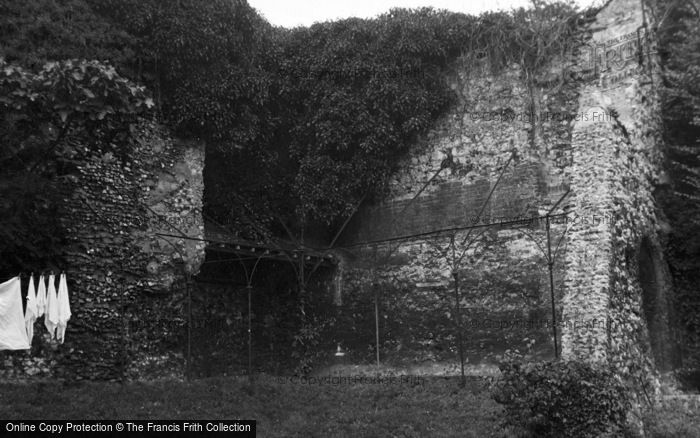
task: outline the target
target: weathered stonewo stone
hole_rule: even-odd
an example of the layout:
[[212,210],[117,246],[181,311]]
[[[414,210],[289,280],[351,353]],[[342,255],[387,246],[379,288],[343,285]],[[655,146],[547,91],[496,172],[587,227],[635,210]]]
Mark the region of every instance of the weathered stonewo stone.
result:
[[[381,204],[365,207],[354,217],[343,236],[342,268],[342,292],[336,301],[352,308],[359,299],[370,313],[373,287],[379,290],[381,356],[388,361],[455,360],[454,322],[453,274],[459,273],[465,349],[470,362],[493,363],[508,349],[530,350],[534,357],[553,357],[552,326],[548,272],[542,247],[546,246],[546,237],[541,219],[568,190],[567,167],[571,160],[571,122],[552,123],[544,117],[533,125],[524,114],[529,114],[528,93],[520,78],[518,66],[511,66],[495,77],[485,65],[469,65],[471,75],[467,76],[458,62],[450,83],[461,99],[456,106],[422,142],[416,145],[392,183],[389,197]],[[577,91],[573,86],[563,86],[554,91],[543,89],[534,94],[548,97],[538,106],[565,119],[575,111]],[[373,333],[374,320],[367,320],[373,326],[347,332],[345,343],[358,348],[376,343],[373,338],[354,339],[360,333]],[[567,250],[567,241],[563,239],[553,273],[559,296],[563,274],[562,256]],[[562,217],[552,218],[552,235],[555,245],[567,226]],[[449,238],[454,234],[457,265],[453,261]],[[414,304],[411,294],[427,297]],[[418,324],[423,331],[410,329]],[[441,229],[441,233],[422,236]]]
[[[611,364],[624,377],[650,395],[658,395],[657,371],[668,371],[676,365],[671,302],[671,279],[662,249],[663,234],[658,207],[654,198],[654,189],[659,180],[663,150],[660,135],[660,108],[657,88],[660,81],[658,66],[654,54],[654,40],[641,52],[641,61],[621,67],[603,69],[596,84],[587,84],[582,91],[578,107],[593,112],[611,114],[599,123],[579,122],[574,126],[573,141],[574,158],[571,184],[574,192],[572,206],[581,216],[606,218],[593,224],[573,224],[566,261],[565,293],[563,302],[564,318],[578,322],[579,328],[566,327],[562,336],[563,357]],[[601,44],[617,35],[635,35],[650,27],[639,3],[631,1],[614,1],[598,14],[592,41]],[[596,320],[599,324],[582,324],[588,320]]]
[[[468,70],[457,63],[451,83],[461,99],[452,112],[416,146],[393,182],[389,196],[381,203],[361,209],[344,235],[343,266],[336,302],[344,304],[372,289],[412,288],[411,293],[443,301],[444,306],[423,305],[436,327],[452,316],[448,313],[455,272],[461,277],[464,320],[475,314],[498,321],[505,312],[520,310],[523,317],[551,315],[544,220],[524,224],[504,224],[490,228],[468,251],[456,270],[451,264],[450,236],[455,235],[457,255],[466,249],[461,243],[468,231],[455,229],[481,222],[492,223],[545,215],[562,195],[570,191],[555,213],[567,214],[552,220],[553,247],[562,238],[554,268],[559,345],[562,357],[612,365],[627,381],[653,391],[656,386],[655,372],[673,367],[670,279],[660,243],[663,239],[653,192],[660,170],[663,151],[659,132],[658,67],[645,13],[640,0],[612,0],[600,11],[588,30],[592,41],[581,48],[573,65],[579,79],[553,87],[544,79],[529,93],[516,65],[496,75],[471,63]],[[525,351],[535,338],[534,356],[553,356],[551,327],[541,326],[536,335],[517,324],[500,323],[507,328],[495,333],[498,348],[480,352],[474,343],[474,332],[465,325],[464,334],[471,361],[488,362],[508,348]],[[380,336],[383,352],[387,360],[416,358],[414,350],[391,350],[391,346],[407,342],[400,329],[381,318]],[[388,320],[405,314],[400,300],[390,302],[398,307],[384,311]],[[516,155],[497,186],[496,180],[514,150]],[[551,71],[565,69],[566,60],[552,60]],[[494,193],[481,218],[475,218],[495,185]],[[435,342],[433,335],[426,332],[414,344]],[[517,117],[536,108],[536,122]],[[454,361],[454,339],[444,340]],[[375,339],[364,339],[365,345],[373,345]],[[471,235],[478,234],[486,228],[476,228]],[[424,235],[442,229],[438,235]]]
[[[457,65],[449,80],[460,99],[454,110],[417,144],[398,172],[385,202],[361,210],[343,237],[335,302],[349,311],[348,326],[339,328],[350,355],[374,345],[374,294],[380,311],[380,337],[382,360],[455,360],[453,274],[459,274],[465,344],[469,362],[492,362],[507,349],[531,350],[533,357],[553,357],[552,327],[544,220],[512,221],[545,215],[561,197],[569,193],[555,213],[568,215],[553,217],[551,233],[555,246],[561,240],[554,269],[559,344],[563,357],[611,364],[630,380],[652,383],[655,369],[669,367],[669,282],[660,242],[660,228],[653,196],[661,155],[656,87],[659,81],[653,56],[635,57],[612,67],[584,50],[577,64],[583,79],[558,83],[550,77],[540,78],[530,90],[516,64],[495,75],[483,64]],[[201,208],[203,152],[201,145],[176,142],[160,127],[144,124],[136,152],[126,158],[80,143],[86,153],[60,212],[70,239],[65,249],[73,315],[64,346],[55,346],[39,336],[31,353],[0,363],[0,373],[5,377],[52,376],[91,379],[143,378],[181,375],[185,361],[178,342],[187,321],[180,306],[186,276],[195,274],[203,256],[203,242],[184,238],[203,235]],[[612,0],[599,14],[590,31],[594,42],[617,47],[644,25],[640,0]],[[552,59],[550,76],[560,77],[567,59]],[[468,231],[463,227],[496,222],[500,225]],[[451,237],[461,261],[454,266],[450,246]],[[443,229],[439,236],[405,238]],[[527,116],[533,107],[538,118],[532,122]],[[479,212],[492,190],[491,199],[480,216]]]
[[108,380],[182,375],[183,355],[178,344],[182,337],[180,331],[186,321],[172,301],[181,298],[185,276],[197,274],[204,255],[204,242],[193,239],[203,238],[202,204],[204,147],[197,143],[182,142],[172,138],[166,128],[145,121],[139,126],[133,149],[120,157],[111,147],[84,143],[77,138],[69,140],[80,153],[80,159],[66,187],[65,196],[58,212],[68,240],[65,244],[65,269],[70,293],[72,317],[68,325],[65,343],[61,346],[49,340],[41,318],[37,323],[35,340],[31,352],[14,354],[10,363],[0,368],[0,375],[16,379],[23,377],[53,377]]

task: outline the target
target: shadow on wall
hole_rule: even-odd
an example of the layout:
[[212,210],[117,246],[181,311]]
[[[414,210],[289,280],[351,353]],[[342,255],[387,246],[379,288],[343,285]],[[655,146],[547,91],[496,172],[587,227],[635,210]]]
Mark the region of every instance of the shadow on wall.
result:
[[670,275],[661,255],[661,251],[653,245],[649,238],[645,237],[640,244],[638,255],[638,278],[642,292],[642,305],[643,315],[647,325],[652,353],[657,368],[662,372],[670,371],[679,365],[679,357],[678,346],[674,336],[672,304],[670,300],[671,286]]

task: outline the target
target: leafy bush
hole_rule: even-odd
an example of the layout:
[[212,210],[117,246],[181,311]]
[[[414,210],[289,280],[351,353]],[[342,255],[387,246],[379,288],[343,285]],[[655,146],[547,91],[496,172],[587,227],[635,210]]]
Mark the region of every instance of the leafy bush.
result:
[[630,407],[630,400],[623,385],[611,371],[578,362],[542,362],[525,364],[510,361],[500,364],[502,376],[496,386],[493,396],[496,401],[505,407],[506,425],[521,430],[525,436],[550,437],[597,437],[607,433],[621,434],[625,429],[626,415]]
[[303,375],[307,374],[327,355],[330,350],[329,348],[322,348],[322,344],[324,332],[328,331],[334,324],[335,320],[331,318],[315,317],[305,323],[294,336],[292,356],[298,363],[294,371],[294,375]]

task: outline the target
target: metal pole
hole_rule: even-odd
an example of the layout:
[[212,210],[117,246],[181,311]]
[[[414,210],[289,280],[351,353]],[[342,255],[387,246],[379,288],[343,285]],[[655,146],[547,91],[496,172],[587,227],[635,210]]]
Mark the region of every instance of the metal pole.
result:
[[557,323],[556,319],[555,296],[553,274],[553,266],[554,262],[552,258],[551,249],[550,217],[547,214],[546,219],[547,248],[548,253],[547,258],[549,274],[550,289],[552,313],[552,323],[554,347],[555,359],[559,359],[558,350],[557,331],[556,327]]
[[186,276],[186,289],[188,304],[188,329],[187,352],[187,378],[190,379],[191,377],[191,348],[192,326],[192,305],[191,300],[190,281],[190,277],[188,273]]
[[[123,279],[122,278],[121,294],[120,298],[121,310],[123,325],[122,347],[124,356],[124,358],[129,358],[129,345],[128,340],[130,337],[130,322],[127,314],[125,300],[126,302],[126,286],[125,288]],[[122,381],[126,379],[126,374],[127,364],[126,360],[122,362],[121,373],[121,377]],[[33,281],[33,275],[30,275],[30,281]],[[189,358],[188,360],[188,367],[189,365]]]
[[302,318],[305,323],[306,320],[306,312],[305,314],[306,306],[306,290],[305,267],[305,261],[304,259],[305,255],[303,248],[300,254],[299,277],[299,290],[301,305],[302,314]]
[[380,365],[380,349],[379,326],[379,316],[378,295],[377,284],[373,283],[374,296],[375,312],[375,327],[376,357],[376,361],[378,368]]
[[462,388],[466,386],[466,381],[464,367],[464,357],[462,333],[462,329],[461,310],[459,288],[459,276],[456,256],[455,235],[453,234],[450,242],[452,249],[452,273],[454,280],[455,306],[455,313],[456,331],[461,373],[460,382],[459,386]]
[[251,318],[252,308],[251,304],[252,298],[252,285],[249,283],[246,287],[248,294],[248,372],[249,380],[252,380],[252,316]]
[[465,387],[466,383],[464,364],[465,362],[464,357],[462,331],[461,310],[459,288],[459,279],[458,272],[454,271],[453,273],[454,281],[455,303],[455,310],[458,348],[461,370],[460,387]]

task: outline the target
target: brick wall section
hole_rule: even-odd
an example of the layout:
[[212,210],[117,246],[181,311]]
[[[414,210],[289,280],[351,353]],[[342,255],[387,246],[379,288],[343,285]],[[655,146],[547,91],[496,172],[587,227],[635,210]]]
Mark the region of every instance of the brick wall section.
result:
[[78,167],[71,174],[59,215],[68,237],[65,247],[65,265],[73,314],[68,326],[65,343],[60,346],[48,341],[42,318],[37,325],[32,351],[12,355],[0,370],[0,375],[13,378],[28,376],[110,380],[181,375],[183,370],[183,356],[179,347],[181,329],[185,322],[182,312],[172,301],[182,297],[182,284],[186,272],[196,274],[204,254],[203,241],[158,237],[157,233],[203,237],[202,204],[202,177],[204,150],[201,145],[175,141],[164,128],[145,122],[140,127],[134,150],[122,157],[102,146],[72,140],[80,156]]

